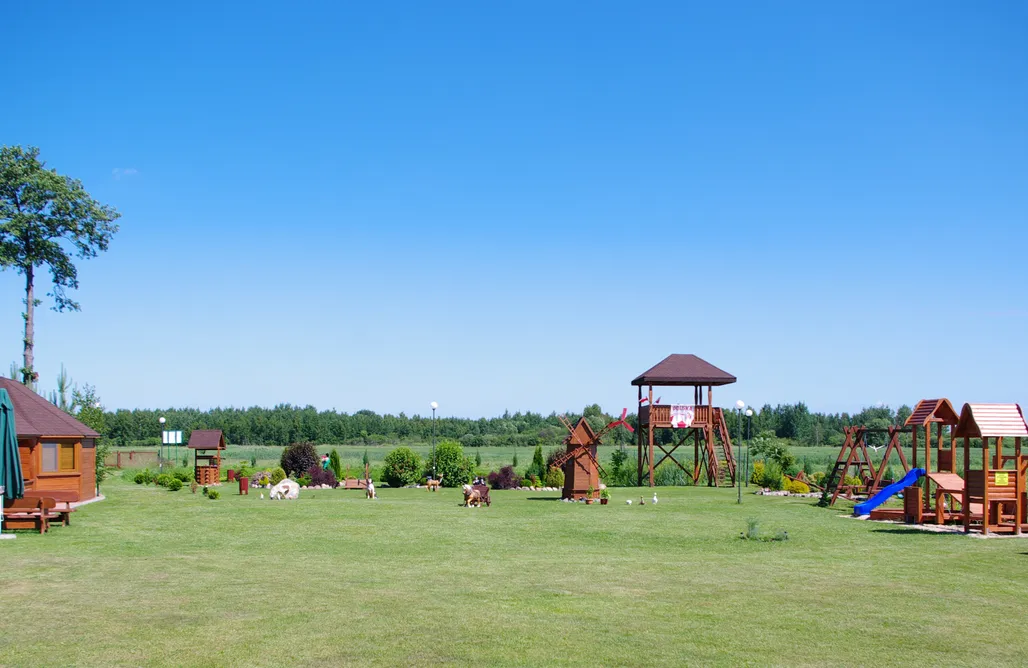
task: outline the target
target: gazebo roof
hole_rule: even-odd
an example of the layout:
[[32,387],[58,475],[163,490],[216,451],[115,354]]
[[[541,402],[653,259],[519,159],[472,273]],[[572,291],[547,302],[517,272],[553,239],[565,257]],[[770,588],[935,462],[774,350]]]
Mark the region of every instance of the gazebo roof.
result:
[[213,449],[217,450],[226,449],[222,430],[192,430],[187,449],[208,450]]
[[631,384],[635,386],[700,386],[704,385],[717,386],[730,384],[736,382],[736,377],[718,368],[693,354],[672,354],[634,379]]
[[954,436],[963,437],[1028,437],[1028,426],[1025,422],[1019,404],[976,404],[966,403],[963,407]]
[[939,399],[925,399],[920,401],[905,422],[905,426],[926,426],[931,423],[940,422],[945,425],[957,425],[959,417],[949,400],[945,398]]

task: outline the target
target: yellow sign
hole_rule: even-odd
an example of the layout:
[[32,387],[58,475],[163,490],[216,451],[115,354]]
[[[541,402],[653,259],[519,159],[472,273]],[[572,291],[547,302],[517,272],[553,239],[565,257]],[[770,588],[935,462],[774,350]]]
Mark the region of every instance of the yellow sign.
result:
[[1009,486],[1009,474],[1006,472],[995,472],[995,482],[996,486]]

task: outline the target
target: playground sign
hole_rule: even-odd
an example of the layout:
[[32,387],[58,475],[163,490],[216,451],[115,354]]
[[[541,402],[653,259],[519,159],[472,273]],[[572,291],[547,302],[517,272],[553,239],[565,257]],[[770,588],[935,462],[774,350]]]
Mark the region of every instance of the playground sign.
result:
[[691,427],[695,414],[695,407],[691,405],[672,404],[670,409],[671,417],[671,423],[673,428],[687,428]]
[[996,472],[995,477],[995,484],[998,486],[1009,486],[1009,474],[1006,472]]

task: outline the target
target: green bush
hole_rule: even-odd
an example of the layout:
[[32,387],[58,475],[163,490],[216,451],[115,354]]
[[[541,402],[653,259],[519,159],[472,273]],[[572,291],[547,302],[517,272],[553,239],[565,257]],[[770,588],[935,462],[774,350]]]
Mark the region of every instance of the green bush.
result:
[[783,476],[781,466],[776,462],[771,462],[766,464],[761,478],[758,484],[773,491],[780,491],[783,487]]
[[554,467],[550,467],[544,478],[544,486],[550,487],[563,488],[565,480],[564,472],[560,468]]
[[386,455],[381,474],[382,480],[392,487],[402,487],[415,484],[420,480],[423,468],[423,462],[420,456],[409,447],[400,447],[391,451]]
[[469,458],[464,456],[462,447],[458,442],[451,440],[444,440],[437,445],[434,462],[430,459],[426,466],[426,472],[430,473],[434,468],[440,477],[442,486],[447,487],[459,487],[470,482],[474,471],[474,462]]
[[183,483],[186,483],[193,479],[193,472],[189,470],[185,469],[177,469],[171,474],[174,478]]
[[144,470],[137,473],[134,477],[134,482],[137,484],[149,484],[154,481],[153,475],[148,469],[144,469]]
[[282,467],[277,467],[271,472],[269,481],[272,486],[276,485],[286,478],[286,473]]
[[313,467],[320,465],[320,458],[314,444],[309,442],[292,443],[284,449],[281,456],[280,465],[289,475],[303,475]]
[[174,479],[171,475],[166,473],[162,473],[156,477],[155,482],[158,486],[163,487],[168,487],[170,481]]
[[684,471],[673,462],[665,461],[658,466],[654,471],[654,484],[657,486],[685,486],[689,484],[689,480]]
[[525,478],[534,479],[537,481],[545,475],[546,470],[546,466],[543,458],[542,447],[541,445],[537,445],[534,452],[532,461],[526,471]]
[[207,493],[207,497],[212,500],[216,500],[216,499],[220,498],[220,492],[216,489],[210,489]]
[[862,486],[863,484],[862,479],[856,476],[846,475],[843,480],[843,485]]
[[824,480],[826,476],[825,472],[815,471],[810,477],[813,482],[818,485],[821,485]]
[[169,491],[178,491],[182,489],[183,485],[183,481],[177,478],[172,478],[169,482],[167,486]]
[[310,475],[304,474],[306,475],[299,476],[295,481],[302,487],[309,487],[312,483],[312,479]]

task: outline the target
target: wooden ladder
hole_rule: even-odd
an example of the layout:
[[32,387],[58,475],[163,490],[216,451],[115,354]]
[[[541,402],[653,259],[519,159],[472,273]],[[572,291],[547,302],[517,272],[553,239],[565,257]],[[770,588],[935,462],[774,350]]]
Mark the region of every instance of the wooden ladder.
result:
[[722,474],[719,484],[724,481],[725,476],[730,477],[732,486],[736,484],[736,463],[730,438],[730,434],[725,419],[724,412],[722,408],[715,407],[713,410],[714,414],[714,429],[717,433],[721,455],[726,464],[725,470]]

